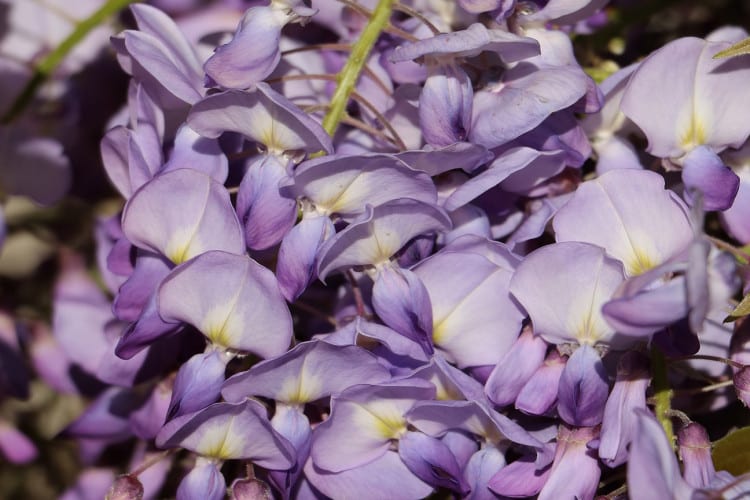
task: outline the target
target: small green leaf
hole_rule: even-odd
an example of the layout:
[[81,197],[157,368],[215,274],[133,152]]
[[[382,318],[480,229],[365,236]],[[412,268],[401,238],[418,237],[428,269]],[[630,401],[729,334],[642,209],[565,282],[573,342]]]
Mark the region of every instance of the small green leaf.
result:
[[746,54],[750,54],[750,38],[747,38],[739,42],[724,50],[719,52],[713,56],[714,59],[718,59],[725,58],[734,57]]
[[733,322],[740,318],[745,316],[750,315],[750,293],[744,297],[734,310],[724,319],[724,323]]
[[750,472],[750,427],[745,427],[731,432],[714,444],[712,456],[716,470],[725,470],[736,476]]

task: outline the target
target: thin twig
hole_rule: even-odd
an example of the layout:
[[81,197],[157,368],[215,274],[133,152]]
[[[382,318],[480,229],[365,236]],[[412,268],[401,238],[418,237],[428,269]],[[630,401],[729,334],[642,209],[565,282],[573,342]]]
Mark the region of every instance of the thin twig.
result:
[[418,11],[405,4],[397,2],[393,6],[394,10],[402,12],[422,22],[435,35],[441,34],[441,31],[428,19],[422,14]]
[[358,103],[366,107],[384,127],[388,129],[400,151],[404,151],[408,149],[405,144],[389,121],[367,100],[360,94],[353,90],[351,97]]
[[296,53],[315,50],[329,50],[347,52],[351,51],[353,45],[344,43],[321,43],[317,44],[312,44],[299,47],[287,50],[281,52],[281,55],[284,56]]
[[[413,35],[390,24],[388,24],[382,29],[385,32],[412,42],[420,40]],[[340,2],[356,11],[365,17],[370,18],[373,12],[352,0],[337,0]]]

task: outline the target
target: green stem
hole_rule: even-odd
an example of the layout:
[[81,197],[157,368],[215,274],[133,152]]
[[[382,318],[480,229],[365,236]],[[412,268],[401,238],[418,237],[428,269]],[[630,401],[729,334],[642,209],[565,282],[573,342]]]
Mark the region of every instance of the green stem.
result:
[[388,24],[392,11],[392,7],[395,0],[379,0],[377,5],[368,23],[362,32],[359,39],[353,46],[349,57],[344,67],[338,75],[338,84],[331,101],[331,105],[322,123],[325,130],[333,137],[345,113],[346,107],[352,92],[361,73],[371,50],[378,38]]
[[15,100],[10,108],[0,120],[2,124],[7,124],[17,117],[26,108],[33,98],[38,88],[47,80],[57,67],[76,45],[80,42],[95,28],[100,25],[111,16],[117,13],[128,5],[140,0],[109,0],[89,17],[79,22],[72,33],[62,41],[58,47],[41,60],[34,70],[32,77]]
[[655,413],[658,420],[661,424],[669,441],[670,445],[674,447],[674,431],[670,413],[671,411],[671,400],[673,392],[669,385],[667,374],[667,365],[666,360],[662,352],[654,345],[651,351],[651,364],[653,376],[654,395],[655,405]]

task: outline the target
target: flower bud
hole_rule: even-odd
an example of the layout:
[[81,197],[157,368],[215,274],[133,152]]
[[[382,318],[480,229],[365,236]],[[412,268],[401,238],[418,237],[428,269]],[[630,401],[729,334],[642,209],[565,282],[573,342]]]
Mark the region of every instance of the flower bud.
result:
[[707,433],[704,427],[697,423],[693,422],[679,430],[677,434],[677,441],[679,448],[679,453],[683,463],[683,477],[689,485],[695,488],[705,488],[712,482],[716,473],[711,456],[711,444]]
[[231,485],[230,500],[273,500],[273,495],[269,485],[263,481],[255,478],[236,479]]
[[142,500],[144,493],[144,488],[140,481],[134,476],[125,474],[117,477],[106,495],[105,500]]
[[750,364],[742,368],[733,375],[733,382],[737,396],[746,406],[750,406]]

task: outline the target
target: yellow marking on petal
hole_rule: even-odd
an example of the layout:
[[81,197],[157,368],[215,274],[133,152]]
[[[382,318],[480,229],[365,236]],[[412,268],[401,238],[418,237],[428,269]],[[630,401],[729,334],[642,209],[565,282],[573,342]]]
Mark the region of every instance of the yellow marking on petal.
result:
[[280,399],[286,403],[291,405],[308,403],[313,401],[318,398],[321,391],[322,384],[320,380],[304,373],[304,367],[303,372],[297,377],[286,379],[282,385]]
[[638,248],[634,248],[634,254],[632,260],[626,263],[627,272],[631,276],[642,274],[657,266],[652,258],[645,252]]
[[209,340],[214,344],[223,347],[227,347],[231,348],[232,333],[229,327],[229,320],[234,306],[234,302],[217,306],[209,310],[204,319],[203,325],[200,329]]
[[192,251],[191,244],[196,230],[181,229],[173,232],[168,241],[164,250],[165,256],[171,260],[174,264],[178,265],[188,260],[192,257]]
[[434,344],[439,345],[445,340],[446,330],[445,325],[445,319],[433,323],[433,328],[432,339]]
[[355,403],[362,412],[361,416],[367,420],[361,420],[361,424],[367,426],[374,426],[374,428],[381,437],[385,439],[397,439],[407,431],[407,424],[402,411],[391,401],[383,400],[369,402],[365,404]]
[[242,450],[244,446],[244,441],[240,436],[233,433],[231,428],[234,419],[229,420],[231,421],[209,427],[205,432],[198,445],[196,451],[206,457],[222,460],[226,460],[236,458],[241,455]]
[[698,116],[693,112],[691,115],[688,127],[680,136],[680,143],[686,151],[700,145],[705,144],[706,134],[705,126]]

